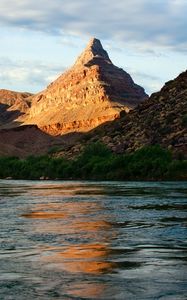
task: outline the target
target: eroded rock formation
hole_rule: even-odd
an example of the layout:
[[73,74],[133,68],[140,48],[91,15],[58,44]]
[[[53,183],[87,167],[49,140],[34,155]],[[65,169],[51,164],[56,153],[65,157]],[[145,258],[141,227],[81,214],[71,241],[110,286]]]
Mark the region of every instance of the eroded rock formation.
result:
[[79,57],[72,68],[71,68],[63,74],[43,91],[36,95],[32,99],[32,105],[29,114],[29,118],[23,118],[24,124],[37,124],[43,130],[53,135],[63,134],[68,132],[79,131],[87,131],[106,121],[113,120],[119,117],[120,111],[125,110],[127,112],[135,107],[147,97],[143,88],[135,84],[129,74],[117,67],[113,65],[107,53],[103,48],[99,40],[94,38],[89,43],[85,50]]
[[[0,126],[1,128],[5,127],[5,128],[9,127],[13,127],[15,126],[15,120],[21,115],[25,115],[27,112],[29,110],[32,96],[32,94],[24,92],[17,92],[4,89],[0,89]],[[16,123],[16,124],[20,124],[18,123]]]

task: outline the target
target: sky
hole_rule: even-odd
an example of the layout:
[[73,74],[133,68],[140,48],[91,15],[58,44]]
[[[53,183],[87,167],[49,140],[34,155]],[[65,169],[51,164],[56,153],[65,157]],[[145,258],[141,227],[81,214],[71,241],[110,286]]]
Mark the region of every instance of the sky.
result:
[[37,93],[42,90],[52,81],[73,65],[77,57],[84,49],[91,38],[95,37],[101,40],[103,46],[107,51],[114,64],[128,72],[136,83],[144,87],[148,94],[158,91],[163,86],[165,82],[174,78],[187,68],[187,0],[124,0],[118,1],[104,0],[0,0],[0,88]]

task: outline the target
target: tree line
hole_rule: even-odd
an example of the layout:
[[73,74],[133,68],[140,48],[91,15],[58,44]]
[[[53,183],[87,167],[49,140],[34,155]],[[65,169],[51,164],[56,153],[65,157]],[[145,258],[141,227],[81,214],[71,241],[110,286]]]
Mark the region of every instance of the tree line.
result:
[[158,145],[150,146],[146,146],[138,150],[133,153],[120,155],[115,154],[108,149],[105,145],[99,142],[97,142],[87,146],[81,155],[73,159],[66,159],[62,157],[57,158],[50,155],[36,156],[30,156],[24,159],[20,159],[17,157],[0,157],[0,178],[6,178],[10,177],[14,179],[65,179],[108,180],[187,180],[187,161],[182,157],[175,159],[172,158],[172,153],[168,150],[162,148]]

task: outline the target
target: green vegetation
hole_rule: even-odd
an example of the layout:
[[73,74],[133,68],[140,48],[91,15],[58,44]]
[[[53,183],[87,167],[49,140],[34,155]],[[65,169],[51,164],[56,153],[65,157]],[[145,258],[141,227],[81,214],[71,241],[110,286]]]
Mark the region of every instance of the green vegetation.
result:
[[144,147],[131,154],[117,155],[113,153],[104,145],[98,142],[87,146],[82,154],[77,158],[73,160],[69,160],[62,158],[54,158],[49,156],[49,155],[37,157],[30,156],[25,159],[21,159],[14,157],[0,157],[0,178],[4,178],[11,177],[15,179],[37,179],[41,178],[58,179],[85,179],[108,180],[173,180],[180,180],[187,179],[187,160],[181,159],[173,159],[170,151],[163,149],[158,145]]
[[52,147],[48,149],[48,154],[51,155],[62,150],[60,146],[52,146]]
[[185,114],[182,118],[182,124],[183,126],[187,126],[187,114]]

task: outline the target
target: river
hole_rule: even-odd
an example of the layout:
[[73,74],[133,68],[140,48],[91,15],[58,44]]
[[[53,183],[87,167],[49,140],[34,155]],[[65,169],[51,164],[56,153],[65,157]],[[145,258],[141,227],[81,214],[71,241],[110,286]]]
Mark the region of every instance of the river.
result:
[[0,300],[21,300],[84,299],[127,300],[142,299],[183,300],[187,299],[187,182],[98,182],[76,181],[26,181],[0,180]]

